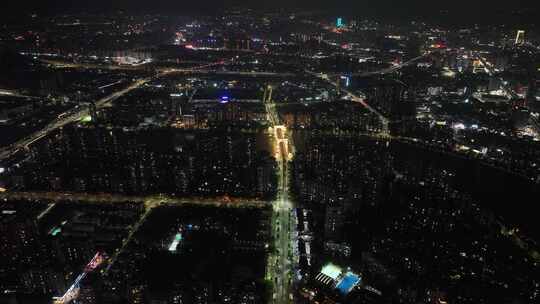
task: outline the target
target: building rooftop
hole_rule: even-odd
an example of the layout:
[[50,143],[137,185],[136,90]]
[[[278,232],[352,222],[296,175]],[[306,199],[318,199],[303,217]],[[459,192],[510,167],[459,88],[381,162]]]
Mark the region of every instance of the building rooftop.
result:
[[321,273],[335,280],[337,280],[341,274],[342,273],[342,269],[339,267],[330,263],[329,263],[322,268]]

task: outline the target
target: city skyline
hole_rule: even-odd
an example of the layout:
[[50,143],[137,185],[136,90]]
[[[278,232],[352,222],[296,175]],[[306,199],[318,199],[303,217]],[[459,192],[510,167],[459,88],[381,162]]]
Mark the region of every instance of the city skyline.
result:
[[145,303],[202,304],[354,304],[536,303],[540,297],[540,230],[534,209],[540,193],[540,33],[534,8],[516,7],[523,2],[482,4],[377,1],[351,2],[276,1],[247,8],[245,1],[156,1],[106,2],[102,1],[16,3],[0,21],[0,266],[0,304],[141,304]]

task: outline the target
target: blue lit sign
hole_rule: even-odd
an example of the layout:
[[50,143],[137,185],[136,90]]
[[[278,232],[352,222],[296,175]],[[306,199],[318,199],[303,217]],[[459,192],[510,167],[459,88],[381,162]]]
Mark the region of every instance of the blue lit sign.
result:
[[220,103],[228,103],[230,101],[230,97],[226,95],[222,95],[224,96],[221,96],[220,101]]

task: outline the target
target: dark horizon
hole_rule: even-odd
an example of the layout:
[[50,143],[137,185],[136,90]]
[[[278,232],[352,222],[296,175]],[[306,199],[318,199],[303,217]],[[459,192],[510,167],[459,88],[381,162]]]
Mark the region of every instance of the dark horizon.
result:
[[326,14],[340,14],[353,17],[361,16],[372,17],[381,19],[404,20],[419,18],[453,24],[465,23],[500,24],[503,17],[505,22],[537,23],[539,12],[539,4],[532,1],[521,0],[511,1],[503,1],[499,0],[482,3],[460,0],[442,3],[422,0],[412,0],[407,2],[394,0],[364,1],[342,0],[333,1],[313,0],[276,0],[269,3],[255,3],[245,0],[210,0],[188,1],[156,0],[152,1],[134,0],[117,0],[113,1],[99,0],[87,1],[45,0],[37,3],[33,2],[21,2],[5,4],[1,11],[7,16],[14,16],[35,13],[42,13],[47,14],[88,12],[93,13],[107,12],[113,10],[124,10],[137,13],[166,13],[177,14],[190,13],[211,14],[238,7],[259,10],[274,10],[278,9],[316,11]]

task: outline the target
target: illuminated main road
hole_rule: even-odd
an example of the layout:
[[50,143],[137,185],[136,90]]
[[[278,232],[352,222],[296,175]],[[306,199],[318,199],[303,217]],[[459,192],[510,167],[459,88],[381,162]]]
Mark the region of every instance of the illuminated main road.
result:
[[[231,197],[226,196],[212,197],[192,197],[180,198],[162,195],[140,196],[132,196],[103,193],[83,193],[61,192],[7,192],[0,193],[0,199],[7,199],[17,201],[45,202],[53,204],[58,203],[68,203],[85,205],[86,204],[114,204],[137,203],[142,203],[147,207],[156,207],[156,205],[169,205],[173,206],[192,205],[198,205],[218,207],[241,208],[263,208],[266,206],[265,201],[254,199]],[[40,214],[40,218],[46,214]]]
[[48,207],[38,215],[37,220],[44,218],[58,203],[87,204],[104,204],[108,205],[113,204],[140,203],[144,205],[144,212],[136,223],[131,226],[127,236],[122,241],[122,245],[111,255],[106,270],[108,272],[132,240],[134,236],[155,208],[162,206],[209,206],[223,208],[268,208],[268,203],[262,200],[224,196],[218,197],[198,197],[178,198],[164,195],[142,196],[130,196],[100,193],[100,194],[59,192],[5,192],[0,194],[0,199],[8,199],[12,201],[46,202],[49,203]]
[[[88,106],[82,106],[76,110],[69,110],[59,115],[58,117],[43,128],[24,138],[4,148],[0,149],[0,161],[5,160],[21,150],[26,149],[32,144],[57,129],[80,120],[85,116],[89,115],[90,110]],[[149,82],[156,79],[172,74],[179,73],[194,72],[206,69],[213,66],[225,65],[229,61],[219,61],[221,62],[212,63],[188,69],[164,69],[158,73],[156,77],[149,77],[135,80],[132,84],[125,88],[101,99],[95,102],[96,109],[99,109]]]
[[[85,116],[89,115],[89,108],[85,106],[74,112],[65,112],[56,119],[51,122],[42,129],[33,133],[29,136],[14,143],[0,150],[0,161],[10,157],[22,149],[28,148],[28,146],[47,135],[51,132],[66,125],[79,120]],[[99,108],[108,103],[113,101],[148,82],[150,79],[141,79],[136,81],[126,88],[114,93],[95,102],[96,108]]]
[[32,99],[39,99],[39,97],[24,95],[15,90],[12,90],[0,89],[0,95],[6,96],[23,98]]
[[274,288],[273,293],[273,303],[292,303],[292,293],[291,286],[293,275],[293,239],[295,226],[292,221],[293,207],[289,197],[289,178],[288,163],[292,156],[292,142],[289,138],[286,127],[279,124],[279,117],[276,111],[274,103],[272,99],[271,88],[269,87],[270,94],[265,94],[264,104],[266,108],[268,119],[271,125],[271,133],[273,138],[275,155],[278,163],[278,185],[277,196],[273,206],[274,214],[273,218],[274,254],[269,258],[268,267],[269,278],[273,281]]
[[344,88],[340,88],[339,82],[331,80],[326,74],[322,74],[309,71],[305,72],[320,79],[332,85],[333,87],[338,88],[348,96],[353,102],[361,104],[365,108],[372,113],[379,117],[383,125],[383,133],[387,135],[389,134],[388,128],[389,120],[382,114],[371,106],[361,97]]
[[[377,110],[372,107],[361,97],[346,89],[341,87],[338,82],[332,79],[339,77],[335,75],[329,76],[326,74],[317,73],[306,70],[305,72],[322,80],[330,84],[334,87],[345,93],[352,101],[360,104],[372,113],[378,116],[383,124],[383,131],[387,136],[389,132],[388,129],[389,119],[384,116]],[[398,65],[388,68],[377,71],[370,72],[354,73],[350,74],[353,76],[361,76],[380,75],[389,74],[408,66],[415,62],[427,57],[427,56],[431,55],[431,52],[427,52],[427,53],[409,60]]]
[[359,76],[363,77],[367,76],[380,75],[389,74],[401,69],[404,67],[408,66],[430,55],[431,53],[429,53],[429,52],[425,54],[411,59],[407,61],[397,65],[377,71],[369,72],[352,73],[351,75],[354,76]]
[[230,60],[222,61],[215,63],[210,63],[191,68],[180,68],[158,67],[150,67],[147,65],[138,65],[134,66],[111,64],[76,63],[57,61],[43,60],[41,61],[56,68],[96,69],[115,70],[125,70],[129,71],[146,70],[152,70],[158,73],[190,73],[205,74],[228,75],[248,76],[291,77],[295,75],[294,73],[280,72],[250,71],[227,71],[213,70],[207,69],[213,66],[223,65],[230,62]]
[[492,77],[497,77],[501,84],[500,86],[506,93],[508,98],[511,99],[519,99],[519,95],[511,88],[507,81],[506,81],[500,76],[496,76],[496,72],[494,67],[492,63],[491,63],[484,57],[479,53],[475,52],[475,56],[480,62],[484,68],[487,73]]

